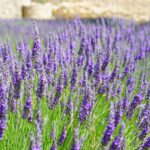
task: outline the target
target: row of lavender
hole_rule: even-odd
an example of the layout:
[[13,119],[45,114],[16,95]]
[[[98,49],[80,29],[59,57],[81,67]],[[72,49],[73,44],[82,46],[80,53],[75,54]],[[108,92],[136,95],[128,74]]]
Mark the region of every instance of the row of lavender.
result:
[[[95,23],[83,22],[77,18],[70,22],[59,22],[43,25],[40,22],[41,35],[35,22],[34,25],[34,34],[32,40],[30,36],[31,32],[31,28],[27,28],[19,27],[12,32],[12,39],[5,44],[1,43],[0,48],[0,133],[1,149],[19,149],[21,148],[34,150],[47,149],[55,150],[58,149],[69,149],[73,150],[86,149],[108,149],[112,150],[133,149],[138,149],[142,150],[150,148],[150,106],[149,102],[150,96],[150,78],[149,74],[150,42],[149,38],[150,34],[149,24],[141,25],[135,25],[133,21],[129,22],[115,19],[109,20],[106,25],[105,18]],[[7,27],[0,31],[2,35],[9,35],[8,28],[12,26],[7,24]],[[19,142],[19,138],[25,140],[25,142]],[[21,36],[19,41],[15,38]],[[4,36],[0,40],[4,41]],[[15,139],[15,133],[18,140]],[[30,20],[27,24],[31,23]]]

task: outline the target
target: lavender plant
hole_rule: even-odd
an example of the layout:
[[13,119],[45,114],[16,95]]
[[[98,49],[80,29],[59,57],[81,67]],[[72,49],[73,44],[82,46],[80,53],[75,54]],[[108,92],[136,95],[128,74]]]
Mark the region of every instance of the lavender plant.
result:
[[150,59],[150,23],[136,25],[133,21],[127,21],[120,19],[107,19],[101,18],[96,21],[82,20],[76,18],[73,20],[38,21],[33,23],[29,20],[22,21],[20,20],[0,20],[0,116],[0,150],[50,150],[93,150],[97,149],[108,150],[148,150],[150,147],[150,122],[150,113],[149,109],[150,101],[150,78],[149,73]]

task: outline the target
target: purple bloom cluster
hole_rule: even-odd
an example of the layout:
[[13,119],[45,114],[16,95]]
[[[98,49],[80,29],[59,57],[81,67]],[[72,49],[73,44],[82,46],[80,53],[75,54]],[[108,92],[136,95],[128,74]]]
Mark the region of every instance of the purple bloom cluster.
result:
[[106,129],[103,134],[102,141],[102,145],[105,146],[107,145],[111,138],[113,132],[115,128],[114,120],[113,116],[114,118],[114,114],[113,110],[114,112],[114,107],[112,103],[110,107],[110,112],[108,124],[107,123]]
[[91,89],[89,89],[87,90],[86,91],[83,98],[79,111],[79,119],[81,122],[85,121],[86,118],[90,112],[92,108],[93,104],[92,94],[91,94],[89,90]]
[[5,131],[6,123],[6,114],[7,106],[7,102],[5,98],[7,98],[5,96],[5,92],[4,87],[1,82],[0,84],[0,142],[2,140],[4,129]]
[[[12,27],[12,23],[7,24],[4,31],[0,30],[0,35],[4,35],[7,29],[11,33],[7,34],[13,36],[10,42],[9,38],[7,42],[3,43],[3,36],[0,45],[0,142],[2,139],[2,146],[0,148],[9,149],[14,149],[17,139],[21,140],[28,137],[29,133],[33,133],[30,137],[30,150],[52,149],[50,150],[63,149],[79,150],[82,149],[99,149],[122,150],[126,148],[133,149],[134,142],[142,149],[149,149],[150,119],[150,108],[149,104],[150,96],[149,69],[150,46],[149,37],[150,30],[149,24],[135,25],[133,21],[129,21],[114,19],[98,19],[96,23],[95,20],[82,20],[76,18],[72,21],[49,21],[46,23],[38,21],[38,25],[34,22],[34,31],[32,40],[31,27],[27,26],[27,30],[23,30],[24,23],[14,31]],[[53,124],[51,138],[48,138],[50,129],[51,124]],[[85,139],[82,147],[80,136]],[[18,141],[19,149],[24,143]],[[8,118],[8,129],[5,125]],[[12,136],[8,136],[13,133],[17,133]],[[5,127],[6,129],[6,135],[4,136]],[[1,20],[0,21],[1,25],[4,25]],[[48,35],[44,33],[52,32]],[[126,128],[122,122],[126,123]],[[133,129],[135,134],[131,134]],[[28,144],[29,139],[25,139]],[[75,127],[79,128],[73,131]],[[9,132],[10,129],[15,132]],[[129,142],[126,147],[126,141]]]
[[128,118],[132,117],[133,113],[135,109],[140,103],[142,100],[142,96],[140,94],[136,94],[133,98],[132,102],[129,104],[128,110],[126,115],[128,116],[126,117],[130,117]]
[[74,131],[73,136],[73,140],[72,145],[70,150],[80,150],[80,140],[77,138],[79,138],[78,135],[78,131],[77,127]]
[[60,135],[59,142],[58,140],[59,145],[63,144],[65,140],[66,136],[66,130],[65,126],[64,126]]
[[114,139],[110,146],[109,150],[120,150],[124,149],[124,143],[125,145],[124,141],[123,132],[125,127],[124,123],[122,123],[120,129],[119,133]]
[[147,137],[145,141],[143,143],[139,149],[142,150],[148,150],[150,147],[150,137]]
[[39,78],[37,89],[36,94],[38,98],[43,98],[45,96],[46,86],[47,82],[46,77],[44,73],[44,71]]

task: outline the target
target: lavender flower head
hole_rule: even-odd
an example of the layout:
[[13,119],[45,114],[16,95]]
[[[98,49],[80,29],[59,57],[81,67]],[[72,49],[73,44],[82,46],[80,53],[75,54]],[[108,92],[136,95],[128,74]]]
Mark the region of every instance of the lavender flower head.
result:
[[37,89],[36,94],[38,98],[43,98],[45,95],[45,93],[47,81],[44,71],[43,72],[40,77],[38,82],[38,86]]
[[37,143],[36,142],[32,133],[30,135],[30,145],[29,150],[41,150],[39,146],[35,144]]
[[115,128],[114,123],[114,118],[113,120],[114,116],[114,107],[112,103],[111,102],[110,110],[109,121],[107,127],[106,125],[106,129],[103,134],[102,141],[102,145],[105,146],[107,145],[111,138],[113,132]]
[[109,56],[110,58],[109,53],[108,51],[103,61],[102,62],[101,70],[104,71],[105,71],[105,70],[109,63]]
[[27,97],[23,110],[23,115],[22,113],[23,118],[27,119],[30,123],[32,120],[32,99],[30,96],[28,99]]
[[74,131],[73,136],[73,140],[71,148],[71,150],[80,150],[80,142],[78,138],[78,131],[77,127]]
[[114,121],[115,126],[116,128],[119,123],[121,119],[122,115],[122,113],[121,102],[119,100],[117,107],[116,112],[115,110]]
[[128,116],[126,117],[130,117],[128,118],[132,117],[133,113],[135,109],[138,105],[138,103],[139,105],[142,100],[142,96],[140,94],[136,94],[133,98],[132,102],[130,104],[126,115]]
[[[19,68],[16,65],[14,74],[13,73],[12,80],[13,80],[14,89],[15,91],[14,91],[14,97],[15,99],[19,99],[20,98],[20,88],[21,88],[21,75],[19,71]],[[16,64],[17,65],[17,64]]]
[[50,148],[50,150],[56,150],[57,148],[56,147],[56,143],[54,141],[52,145]]
[[87,89],[87,91],[85,91],[85,94],[82,101],[79,111],[79,119],[82,124],[83,120],[84,122],[90,112],[92,108],[93,104],[92,97],[92,93],[90,93],[90,89]]
[[77,70],[76,63],[74,62],[72,70],[71,83],[70,89],[74,89],[75,87],[76,82],[77,78]]
[[113,142],[111,144],[109,150],[123,150],[124,148],[124,142],[123,133],[125,126],[124,122],[123,124],[122,122],[120,129],[119,134],[115,137]]
[[41,59],[41,47],[39,33],[38,26],[37,28],[36,22],[33,23],[34,27],[34,38],[32,52],[32,58],[34,66],[34,67],[37,71],[41,71],[42,64]]
[[150,147],[150,137],[147,137],[145,141],[143,143],[139,149],[140,150],[148,150]]
[[5,91],[3,86],[1,82],[0,85],[0,142],[2,140],[4,129],[5,131],[6,123],[6,114],[7,106],[7,102],[5,98]]
[[58,143],[60,145],[64,143],[66,136],[66,127],[64,126],[60,135],[60,137]]
[[112,82],[113,82],[117,74],[117,64],[115,64],[115,66],[110,76],[110,77],[109,81]]

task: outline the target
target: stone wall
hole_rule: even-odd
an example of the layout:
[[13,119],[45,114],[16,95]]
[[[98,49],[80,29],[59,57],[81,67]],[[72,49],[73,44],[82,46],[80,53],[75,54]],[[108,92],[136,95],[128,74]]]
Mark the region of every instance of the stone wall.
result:
[[31,2],[31,0],[0,0],[0,18],[22,18],[22,8],[23,4],[25,6],[29,6]]
[[[68,2],[63,2],[58,5],[60,6],[56,8],[53,12],[53,13],[56,18],[60,18],[62,17],[67,18],[71,18],[74,16],[79,16],[83,18],[96,18],[101,16],[106,17],[113,17],[111,16],[118,17],[122,17],[126,19],[130,19],[132,18],[136,20],[134,21],[141,22],[150,21],[150,0],[139,0],[135,1],[129,0],[107,1],[109,0],[101,1],[103,0],[99,1],[94,0],[96,1],[84,2],[74,2],[76,3]],[[141,2],[145,1],[144,2],[144,3]]]
[[30,1],[32,0],[0,0],[0,17],[5,18],[22,18],[20,17],[35,19],[49,19],[60,18],[64,18],[68,19],[73,18],[76,16],[80,16],[82,18],[98,18],[102,16],[103,17],[122,17],[126,19],[130,19],[132,18],[136,20],[134,21],[141,22],[150,21],[150,0],[48,0],[49,2],[43,4],[32,2]]

